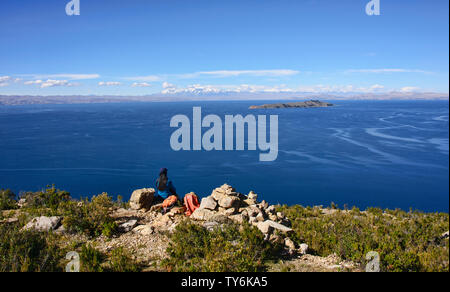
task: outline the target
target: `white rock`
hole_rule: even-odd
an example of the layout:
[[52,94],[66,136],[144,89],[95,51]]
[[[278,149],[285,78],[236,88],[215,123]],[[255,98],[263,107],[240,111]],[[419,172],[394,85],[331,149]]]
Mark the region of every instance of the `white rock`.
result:
[[218,201],[220,207],[228,209],[229,208],[233,207],[237,207],[239,200],[237,197],[230,196],[226,196],[221,199],[220,198],[219,203]]
[[190,217],[195,220],[197,220],[210,221],[210,220],[216,213],[210,210],[206,209],[196,209],[192,214]]
[[286,233],[294,231],[292,229],[288,227],[278,223],[270,220],[267,220],[263,222],[268,224],[273,228],[282,232]]
[[61,222],[62,218],[54,216],[55,217],[50,217],[40,216],[42,217],[37,217],[31,220],[27,225],[23,227],[24,230],[28,230],[47,231],[54,230],[58,228]]
[[275,206],[273,205],[269,206],[266,210],[266,212],[274,215],[276,214]]
[[132,230],[137,224],[138,221],[136,220],[131,220],[129,221],[128,221],[124,223],[123,223],[118,227],[124,232],[128,232]]
[[303,243],[304,244],[300,244],[299,250],[300,254],[304,255],[307,254],[308,250],[309,250],[309,246],[307,244]]
[[259,230],[264,234],[270,234],[272,232],[273,228],[267,221],[263,222],[256,223],[258,224],[256,225]]
[[291,250],[295,250],[296,248],[295,243],[289,238],[285,238],[284,241],[285,246]]
[[131,231],[138,233],[142,235],[149,235],[154,233],[154,227],[150,225],[140,225],[136,227]]
[[201,200],[200,209],[204,209],[215,210],[217,206],[217,202],[214,200],[212,196],[208,196],[210,197],[206,197]]
[[264,216],[262,212],[261,212],[257,214],[256,219],[257,221],[261,222],[265,221],[265,220]]
[[248,194],[247,198],[248,196],[248,199],[252,200],[257,201],[258,195],[252,191]]
[[229,216],[230,219],[239,224],[240,224],[244,223],[245,219],[245,217],[241,214],[235,214],[237,215],[233,215]]

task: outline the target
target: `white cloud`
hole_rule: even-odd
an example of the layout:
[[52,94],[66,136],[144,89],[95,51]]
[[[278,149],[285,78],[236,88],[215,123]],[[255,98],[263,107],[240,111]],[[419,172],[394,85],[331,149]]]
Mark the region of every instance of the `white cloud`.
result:
[[4,87],[9,85],[9,80],[10,82],[11,78],[10,76],[0,76],[0,87]]
[[136,82],[134,83],[130,86],[135,87],[151,87],[152,85],[146,82],[142,82],[140,83]]
[[25,81],[24,84],[27,85],[40,84],[44,81],[40,80],[35,80],[33,81]]
[[359,87],[352,85],[304,85],[292,88],[289,87],[283,84],[274,86],[256,85],[243,84],[239,85],[208,85],[194,84],[183,87],[177,87],[176,85],[166,82],[162,84],[164,90],[160,93],[167,94],[210,94],[233,93],[312,93],[316,94],[323,93],[371,93],[378,92],[386,88],[382,85],[377,84],[367,87]]
[[400,89],[400,92],[407,93],[415,92],[420,90],[420,88],[418,87],[414,87],[410,86],[408,87],[404,87]]
[[167,82],[163,82],[162,87],[165,89],[175,88],[177,87],[173,84]]
[[22,74],[24,75],[19,75],[17,76],[28,77],[32,79],[60,79],[75,80],[79,80],[96,79],[100,78],[100,74]]
[[24,82],[25,85],[39,85],[40,88],[60,87],[70,87],[75,86],[78,84],[72,83],[68,82],[70,81],[64,80],[57,80],[49,79],[45,81],[38,79],[40,80],[36,80],[28,81]]
[[245,92],[249,93],[264,92],[292,92],[292,90],[283,85],[277,86],[251,85],[246,84],[236,85],[207,85],[195,84],[189,85],[185,87],[178,87],[172,84],[166,82],[162,84],[164,89],[162,92],[164,94],[177,94],[181,93],[196,94],[209,94],[232,93],[241,93]]
[[373,73],[377,74],[384,73],[417,73],[428,74],[432,74],[433,72],[423,70],[413,69],[400,69],[392,68],[390,69],[353,69],[347,70],[344,72],[349,73]]
[[102,82],[104,81],[98,83],[99,86],[118,86],[122,84],[119,82]]

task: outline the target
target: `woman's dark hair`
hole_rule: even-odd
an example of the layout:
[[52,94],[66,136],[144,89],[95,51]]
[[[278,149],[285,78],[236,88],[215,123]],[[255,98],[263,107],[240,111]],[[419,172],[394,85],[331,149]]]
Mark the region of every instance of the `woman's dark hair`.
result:
[[163,191],[166,189],[168,181],[168,177],[167,175],[168,171],[167,168],[162,168],[160,171],[158,180],[157,181],[157,186],[158,190]]

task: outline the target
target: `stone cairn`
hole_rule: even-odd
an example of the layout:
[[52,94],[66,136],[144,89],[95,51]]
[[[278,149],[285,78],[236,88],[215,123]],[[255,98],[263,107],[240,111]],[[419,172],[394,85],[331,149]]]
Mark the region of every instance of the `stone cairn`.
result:
[[205,221],[204,226],[208,229],[214,228],[220,224],[231,220],[239,224],[247,222],[257,227],[265,236],[265,240],[273,242],[277,242],[285,245],[291,254],[298,252],[304,255],[307,251],[308,247],[303,243],[298,249],[295,244],[288,236],[292,231],[290,222],[283,213],[276,211],[275,205],[270,205],[265,201],[258,202],[258,195],[251,191],[247,196],[240,193],[236,192],[234,188],[224,183],[221,187],[214,189],[211,195],[202,199],[200,207],[191,215],[191,219]]

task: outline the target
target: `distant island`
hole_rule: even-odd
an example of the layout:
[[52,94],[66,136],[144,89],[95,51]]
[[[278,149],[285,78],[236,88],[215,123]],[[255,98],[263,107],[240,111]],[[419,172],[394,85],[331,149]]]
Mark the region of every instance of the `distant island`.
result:
[[334,106],[333,104],[319,101],[320,100],[309,100],[311,101],[298,102],[284,103],[266,104],[258,106],[252,105],[254,106],[250,106],[250,109],[269,109],[290,108],[301,108],[322,107],[327,107]]

